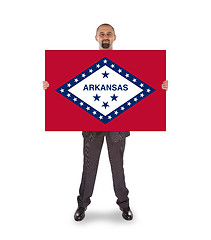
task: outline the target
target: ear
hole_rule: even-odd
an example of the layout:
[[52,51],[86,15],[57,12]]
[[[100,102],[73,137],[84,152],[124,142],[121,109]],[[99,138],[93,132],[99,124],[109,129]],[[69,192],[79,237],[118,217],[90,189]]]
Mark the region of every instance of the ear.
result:
[[116,34],[114,37],[114,42],[116,39]]
[[98,41],[96,34],[95,37],[96,41]]

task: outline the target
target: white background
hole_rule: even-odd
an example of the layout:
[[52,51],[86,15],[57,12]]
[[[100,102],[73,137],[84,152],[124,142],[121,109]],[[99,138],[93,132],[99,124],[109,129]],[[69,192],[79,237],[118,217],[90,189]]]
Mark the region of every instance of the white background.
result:
[[[211,125],[210,109],[211,101],[210,93],[211,83],[211,59],[210,14],[209,1],[180,1],[137,1],[133,0],[127,1],[60,1],[12,1],[1,1],[0,8],[1,35],[0,52],[0,104],[1,108],[0,125],[0,195],[0,238],[4,240],[9,239],[52,239],[107,239],[136,239],[151,240],[160,239],[164,240],[175,239],[211,239],[211,173],[211,155],[210,151]],[[81,178],[83,158],[82,151],[83,138],[80,132],[44,132],[45,109],[42,82],[45,78],[44,50],[57,49],[99,49],[94,37],[97,26],[106,22],[114,26],[117,38],[113,48],[122,50],[131,49],[156,49],[167,50],[167,78],[169,82],[169,90],[167,94],[167,132],[131,132],[131,136],[127,138],[125,154],[125,168],[126,182],[129,189],[130,204],[134,214],[134,220],[130,222],[124,220],[115,202],[116,198],[113,191],[111,174],[106,145],[103,148],[92,202],[86,213],[86,218],[81,222],[74,222],[73,215],[77,206],[76,199]]]

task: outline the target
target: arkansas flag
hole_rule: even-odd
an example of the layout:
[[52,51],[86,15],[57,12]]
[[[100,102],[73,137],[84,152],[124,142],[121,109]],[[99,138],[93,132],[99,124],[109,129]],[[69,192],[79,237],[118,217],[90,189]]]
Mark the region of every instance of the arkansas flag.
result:
[[79,50],[45,50],[45,80],[49,82],[49,86],[45,93],[45,130],[48,131],[166,131],[166,93],[161,87],[162,83],[166,80],[166,50]]

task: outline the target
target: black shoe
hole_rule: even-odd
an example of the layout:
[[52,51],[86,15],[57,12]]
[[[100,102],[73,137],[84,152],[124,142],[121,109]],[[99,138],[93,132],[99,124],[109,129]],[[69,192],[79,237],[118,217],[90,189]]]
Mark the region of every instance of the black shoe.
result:
[[125,209],[120,208],[122,212],[122,217],[126,220],[132,220],[133,218],[133,214],[129,207],[127,208],[123,208]]
[[82,221],[84,219],[85,215],[86,208],[80,207],[78,207],[74,215],[75,222],[76,221]]

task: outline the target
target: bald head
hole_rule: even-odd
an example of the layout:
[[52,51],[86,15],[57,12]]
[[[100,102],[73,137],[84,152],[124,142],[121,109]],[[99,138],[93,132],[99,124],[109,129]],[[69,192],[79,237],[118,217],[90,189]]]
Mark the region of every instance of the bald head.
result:
[[96,31],[96,36],[97,34],[97,33],[100,27],[102,26],[110,26],[112,29],[114,33],[115,36],[115,30],[114,29],[110,24],[104,23],[105,24],[101,24],[100,26],[99,25]]

